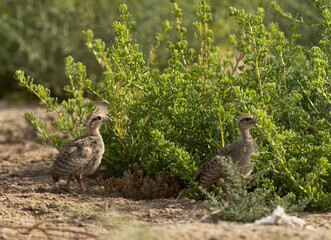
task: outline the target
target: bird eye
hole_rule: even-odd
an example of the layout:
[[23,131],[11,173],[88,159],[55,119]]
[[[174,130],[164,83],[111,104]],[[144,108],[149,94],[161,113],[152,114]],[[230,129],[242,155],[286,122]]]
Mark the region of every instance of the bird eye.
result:
[[93,119],[92,118],[92,122],[96,121],[97,120],[101,120],[101,117],[99,116],[97,117]]
[[249,118],[244,119],[247,121],[248,121],[251,119]]

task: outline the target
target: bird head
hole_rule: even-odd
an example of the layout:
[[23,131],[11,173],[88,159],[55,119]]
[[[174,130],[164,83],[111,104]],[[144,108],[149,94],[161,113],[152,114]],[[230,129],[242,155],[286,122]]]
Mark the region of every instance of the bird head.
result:
[[239,129],[248,129],[252,126],[258,123],[255,120],[253,115],[252,114],[244,113],[240,115],[238,119],[237,124]]
[[97,130],[98,130],[101,125],[106,122],[110,122],[111,120],[110,118],[101,114],[92,112],[87,118],[87,122],[86,123],[87,127],[87,131],[91,133],[92,133]]

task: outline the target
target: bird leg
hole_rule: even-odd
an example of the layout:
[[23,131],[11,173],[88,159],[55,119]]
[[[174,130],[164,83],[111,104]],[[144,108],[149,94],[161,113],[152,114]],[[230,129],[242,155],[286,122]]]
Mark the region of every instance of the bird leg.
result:
[[68,193],[70,191],[70,187],[69,186],[72,179],[71,180],[71,175],[69,175],[67,179],[67,182],[63,188],[64,188],[64,191],[65,189]]
[[82,182],[81,178],[82,179],[81,175],[77,175],[75,176],[78,183],[82,191],[86,191],[85,187],[83,186]]

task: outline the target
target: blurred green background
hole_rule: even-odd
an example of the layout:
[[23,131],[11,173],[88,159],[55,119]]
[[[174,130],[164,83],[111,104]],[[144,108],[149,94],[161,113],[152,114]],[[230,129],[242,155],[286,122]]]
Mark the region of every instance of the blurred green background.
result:
[[[20,87],[14,77],[15,70],[21,69],[34,78],[37,82],[51,89],[53,95],[64,99],[63,86],[66,81],[64,74],[64,58],[71,54],[76,60],[83,62],[87,67],[88,78],[95,80],[100,77],[101,70],[94,57],[85,46],[85,42],[82,31],[92,29],[96,36],[103,39],[109,46],[113,39],[112,22],[119,17],[118,7],[122,3],[126,3],[136,22],[134,38],[147,58],[151,47],[155,42],[155,33],[162,31],[162,25],[166,19],[173,21],[171,1],[162,0],[146,0],[142,1],[130,0],[123,1],[119,0],[58,0],[54,1],[46,0],[0,0],[0,98],[15,101],[30,99],[32,95],[27,94],[25,90]],[[226,47],[229,34],[237,32],[236,25],[229,16],[229,7],[233,6],[239,9],[244,9],[248,12],[256,11],[259,6],[265,9],[266,23],[277,21],[282,30],[287,33],[291,27],[291,22],[282,17],[273,10],[271,6],[272,0],[211,0],[210,4],[212,9],[213,17],[211,28],[214,32],[215,45],[219,46],[222,50]],[[302,16],[305,21],[314,23],[318,20],[314,17],[313,0],[280,0],[276,2],[286,11],[291,13],[293,17]],[[196,42],[197,46],[189,46],[198,48],[199,41],[190,41],[194,36],[195,30],[193,24],[197,0],[179,0],[178,3],[184,13],[183,24],[188,30],[186,37],[189,43]],[[301,35],[300,44],[308,47],[316,43],[318,28],[311,28],[307,32],[307,26],[301,25],[298,31]],[[167,65],[167,53],[157,54],[158,58],[155,62],[159,63],[157,67],[162,68]],[[166,44],[166,40],[161,44]],[[160,50],[164,49],[161,45]]]

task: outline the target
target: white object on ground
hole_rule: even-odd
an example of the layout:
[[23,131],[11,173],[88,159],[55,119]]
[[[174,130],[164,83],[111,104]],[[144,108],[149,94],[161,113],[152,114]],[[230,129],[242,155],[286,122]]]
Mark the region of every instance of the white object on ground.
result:
[[271,216],[268,216],[256,221],[255,222],[250,224],[245,224],[250,226],[261,225],[282,225],[287,226],[298,227],[303,229],[307,229],[314,230],[314,228],[308,225],[304,220],[294,216],[290,216],[285,213],[284,208],[278,205],[276,209],[273,212]]

